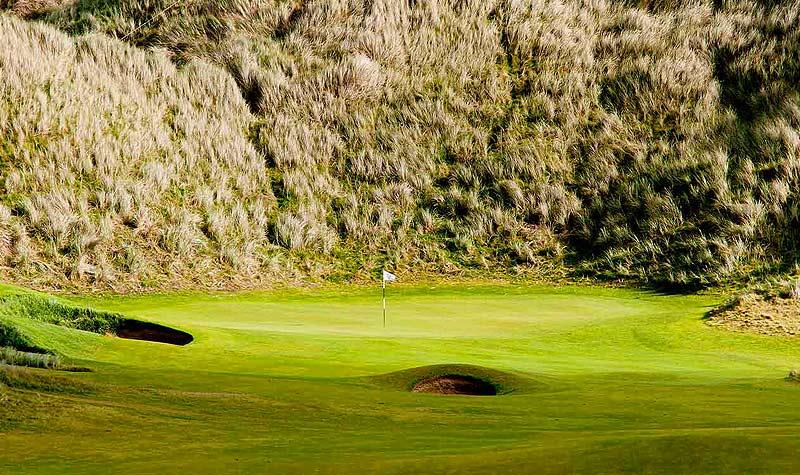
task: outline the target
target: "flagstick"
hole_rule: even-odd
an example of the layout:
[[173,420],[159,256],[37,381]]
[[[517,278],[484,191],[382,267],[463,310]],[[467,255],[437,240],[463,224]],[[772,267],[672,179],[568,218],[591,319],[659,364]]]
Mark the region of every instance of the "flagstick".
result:
[[386,328],[386,279],[382,277],[381,281],[383,282],[383,328]]

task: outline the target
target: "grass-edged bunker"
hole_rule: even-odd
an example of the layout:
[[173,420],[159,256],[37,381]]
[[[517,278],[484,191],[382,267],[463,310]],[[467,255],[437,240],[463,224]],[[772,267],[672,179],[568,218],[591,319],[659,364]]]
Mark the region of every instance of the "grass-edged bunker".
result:
[[182,346],[189,344],[194,340],[193,336],[186,332],[155,323],[128,318],[121,313],[109,312],[78,306],[45,295],[13,289],[0,296],[0,317],[6,315],[6,320],[0,320],[0,346],[10,347],[22,351],[43,353],[47,350],[37,347],[18,327],[11,323],[31,320],[67,328],[127,339],[140,340]]
[[154,323],[129,319],[122,321],[115,330],[115,334],[120,338],[147,341],[181,346],[185,346],[193,341],[193,336],[189,333]]
[[378,386],[394,388],[401,391],[417,393],[450,395],[493,396],[507,395],[513,393],[526,393],[545,389],[547,385],[543,381],[531,379],[530,375],[516,374],[481,366],[465,364],[441,364],[411,368],[395,372],[370,377],[367,379]]
[[413,392],[428,393],[447,395],[492,396],[497,396],[497,388],[494,384],[479,378],[471,376],[456,374],[447,374],[445,375],[435,376],[424,379],[415,384],[412,390]]

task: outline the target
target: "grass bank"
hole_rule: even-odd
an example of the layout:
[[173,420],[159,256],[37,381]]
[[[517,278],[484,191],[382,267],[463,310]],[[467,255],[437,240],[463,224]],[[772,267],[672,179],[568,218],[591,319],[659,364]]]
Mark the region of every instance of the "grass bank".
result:
[[506,1],[421,0],[412,2],[344,0],[200,1],[187,3],[123,1],[38,2],[7,0],[5,5],[38,23],[0,16],[0,81],[0,184],[0,267],[8,279],[39,285],[127,289],[238,288],[305,279],[358,280],[383,266],[429,272],[525,272],[553,277],[567,272],[684,286],[762,278],[766,275],[797,272],[800,106],[800,1],[789,1]]

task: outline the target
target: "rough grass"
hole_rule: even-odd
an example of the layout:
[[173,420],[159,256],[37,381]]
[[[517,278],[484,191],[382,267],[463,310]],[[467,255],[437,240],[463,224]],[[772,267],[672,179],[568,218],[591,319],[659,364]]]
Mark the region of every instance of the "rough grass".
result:
[[116,334],[127,319],[122,315],[69,304],[49,296],[0,285],[0,361],[9,364],[19,364],[27,366],[64,369],[70,371],[82,371],[86,368],[60,365],[60,355],[55,354],[52,343],[48,338],[34,338],[31,334],[31,326],[46,324],[100,334]]
[[124,319],[123,315],[97,311],[89,308],[70,306],[51,298],[35,294],[20,294],[16,295],[0,295],[0,312],[7,321],[23,318],[80,330],[101,334],[114,333],[116,329]]
[[0,91],[0,172],[6,190],[0,197],[0,254],[17,279],[35,279],[36,275],[61,275],[70,279],[109,282],[120,280],[142,281],[166,274],[210,277],[224,265],[251,268],[258,248],[266,243],[267,215],[274,201],[263,162],[245,135],[251,117],[231,77],[200,61],[178,70],[163,54],[149,54],[98,35],[74,41],[46,26],[27,24],[9,17],[0,17],[2,80]]
[[28,337],[21,333],[6,316],[0,322],[0,347],[12,347],[18,349],[27,351],[38,350],[32,343]]
[[[59,374],[47,371],[39,371],[23,367],[2,365],[0,369],[0,388],[9,388],[13,390],[52,393],[71,393],[86,394],[92,391],[92,385],[72,379]],[[28,402],[16,400],[16,404],[21,407],[27,405],[39,406],[28,394]],[[45,412],[53,408],[43,407],[39,409]],[[0,422],[4,422],[1,416]]]
[[102,36],[67,37],[48,27],[2,17],[0,113],[0,182],[5,186],[0,213],[0,242],[8,274],[57,283],[87,282],[105,286],[221,286],[308,276],[349,279],[380,265],[436,271],[510,269],[548,273],[565,266],[597,276],[630,278],[670,285],[708,284],[757,272],[790,271],[797,261],[800,223],[800,2],[713,1],[582,1],[344,0],[202,1],[182,3],[144,24],[172,2],[81,0],[42,13],[41,19],[71,34],[103,33],[155,51],[146,53]]
[[55,355],[17,351],[16,349],[8,347],[0,347],[0,365],[24,366],[28,367],[48,369],[59,369],[61,366],[61,358]]

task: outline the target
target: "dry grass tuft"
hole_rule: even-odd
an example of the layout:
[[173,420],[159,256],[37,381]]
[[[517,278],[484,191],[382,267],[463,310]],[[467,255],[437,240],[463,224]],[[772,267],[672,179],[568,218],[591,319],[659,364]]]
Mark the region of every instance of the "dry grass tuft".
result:
[[25,352],[19,351],[12,348],[0,347],[0,365],[20,366],[47,369],[59,369],[61,366],[61,360],[59,356],[55,355]]

